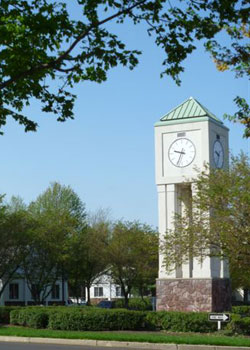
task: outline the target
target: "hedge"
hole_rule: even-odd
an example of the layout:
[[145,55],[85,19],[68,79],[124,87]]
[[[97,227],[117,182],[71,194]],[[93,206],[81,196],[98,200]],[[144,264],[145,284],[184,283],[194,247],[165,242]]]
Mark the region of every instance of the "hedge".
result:
[[0,306],[0,324],[9,324],[10,322],[10,312],[14,310],[18,309],[21,307],[9,306]]
[[10,323],[14,325],[26,326],[39,329],[40,328],[47,328],[49,319],[49,314],[52,309],[44,307],[29,307],[25,308],[17,309],[10,312]]
[[164,330],[180,332],[210,332],[216,330],[216,324],[208,321],[208,317],[206,313],[178,312],[150,312],[136,311],[121,309],[112,309],[110,310],[94,308],[74,308],[56,307],[52,308],[40,307],[31,307],[12,311],[11,314],[11,323],[14,324],[36,328],[46,328],[57,330],[73,330],[88,331],[117,330]]
[[[151,298],[143,298],[145,299],[137,298],[131,298],[129,299],[128,308],[130,310],[147,311],[152,310],[152,305]],[[115,308],[123,308],[125,307],[125,303],[124,299],[120,299],[115,301]]]
[[246,316],[249,316],[250,318],[250,306],[246,306],[246,305],[244,306],[234,306],[232,307],[232,311],[234,314],[238,314]]
[[159,311],[161,312],[151,312],[147,313],[146,319],[146,323],[153,329],[164,330],[178,332],[208,332],[215,331],[217,327],[215,323],[208,321],[208,313],[181,312]]
[[[61,307],[24,307],[15,309],[10,312],[10,320],[11,324],[26,326],[34,328],[47,328],[55,330],[93,331],[118,330],[163,330],[173,332],[212,332],[217,330],[217,322],[212,322],[208,321],[208,313],[178,312],[163,311],[159,312],[145,311],[135,311],[123,309],[103,309],[91,307],[77,308]],[[231,314],[231,321],[223,326],[228,331],[234,334],[250,335],[250,317],[243,317],[239,314]],[[8,312],[7,308],[1,310],[3,316],[7,318]]]
[[124,310],[119,309],[115,310],[91,309],[85,309],[63,310],[59,310],[54,312],[50,314],[48,328],[55,330],[65,330],[88,331],[118,330],[139,330],[144,328],[146,314],[143,312]]
[[239,315],[233,314],[235,315],[231,315],[231,320],[227,327],[227,329],[231,331],[233,334],[250,335],[250,317],[242,317]]

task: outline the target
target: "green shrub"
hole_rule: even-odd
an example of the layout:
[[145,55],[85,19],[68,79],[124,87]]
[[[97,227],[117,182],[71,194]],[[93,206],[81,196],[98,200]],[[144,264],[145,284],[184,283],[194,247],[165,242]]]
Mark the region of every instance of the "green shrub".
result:
[[145,318],[146,314],[142,312],[125,310],[108,310],[93,308],[89,309],[85,308],[83,309],[57,310],[49,314],[49,321],[48,328],[56,330],[70,330],[91,331],[114,330],[138,330],[144,328]]
[[12,310],[10,313],[10,318],[9,323],[13,325],[19,325],[19,314],[18,310]]
[[[142,311],[137,311],[122,309],[104,309],[92,307],[77,308],[59,307],[4,307],[0,308],[0,316],[3,323],[8,323],[10,314],[10,323],[15,325],[26,326],[33,328],[47,328],[55,330],[97,331],[114,330],[164,330],[172,332],[211,332],[217,330],[217,322],[208,321],[208,313],[180,312],[160,311],[162,312]],[[248,309],[239,308],[237,314],[231,314],[231,321],[223,326],[231,334],[237,334],[250,335],[250,317],[242,317]]]
[[228,323],[227,328],[233,334],[239,334],[246,335],[250,335],[250,317],[242,317],[239,315],[235,314],[233,315],[232,313],[230,323]]
[[165,330],[169,331],[180,332],[210,332],[216,330],[217,324],[213,323],[208,320],[208,313],[180,312],[176,312],[162,311],[160,312],[148,312],[146,318],[147,327],[153,329]]
[[49,308],[41,307],[26,307],[28,308],[23,308],[16,310],[11,311],[10,316],[10,323],[15,325],[26,326],[33,328],[46,328],[48,324],[49,314],[50,309]]
[[245,306],[234,306],[232,307],[232,311],[234,314],[238,314],[248,316],[250,317],[250,306],[249,306],[243,305]]
[[[152,305],[151,298],[147,298],[149,297],[143,299],[139,298],[130,298],[129,300],[128,309],[130,310],[134,310],[143,311],[152,310]],[[119,299],[115,301],[115,308],[125,308],[125,303],[124,299]]]
[[10,312],[14,310],[18,309],[21,307],[9,306],[1,306],[0,309],[0,324],[9,324],[10,322]]

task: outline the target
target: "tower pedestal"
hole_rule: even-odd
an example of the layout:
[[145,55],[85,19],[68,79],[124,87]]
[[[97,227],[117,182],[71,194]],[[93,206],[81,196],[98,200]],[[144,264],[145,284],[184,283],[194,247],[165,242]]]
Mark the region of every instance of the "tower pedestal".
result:
[[158,279],[156,283],[157,303],[156,307],[158,311],[166,310],[167,311],[185,311],[214,312],[231,311],[231,286],[230,279],[226,278],[175,278],[173,279]]

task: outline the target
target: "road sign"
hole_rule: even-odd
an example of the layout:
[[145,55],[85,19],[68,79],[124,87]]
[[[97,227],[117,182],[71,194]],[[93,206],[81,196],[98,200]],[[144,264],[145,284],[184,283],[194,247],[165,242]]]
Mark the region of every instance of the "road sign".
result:
[[210,313],[209,316],[209,320],[212,321],[219,322],[217,321],[225,322],[229,322],[230,320],[230,314],[222,313]]
[[222,329],[221,328],[221,322],[229,322],[230,320],[230,314],[222,313],[210,313],[208,317],[209,321],[217,322],[218,324],[218,330]]

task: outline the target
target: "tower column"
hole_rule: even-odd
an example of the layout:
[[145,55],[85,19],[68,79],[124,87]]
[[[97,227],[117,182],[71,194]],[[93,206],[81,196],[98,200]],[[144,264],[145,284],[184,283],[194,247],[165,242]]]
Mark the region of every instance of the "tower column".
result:
[[172,229],[174,227],[173,218],[177,208],[177,186],[174,184],[167,185],[158,185],[158,202],[159,224],[160,241],[159,264],[159,278],[176,278],[176,271],[174,270],[171,272],[166,272],[164,265],[164,248],[165,236],[168,229]]

